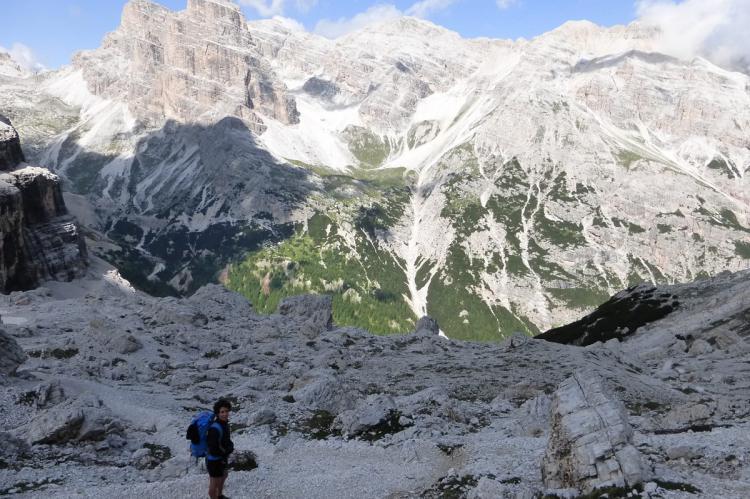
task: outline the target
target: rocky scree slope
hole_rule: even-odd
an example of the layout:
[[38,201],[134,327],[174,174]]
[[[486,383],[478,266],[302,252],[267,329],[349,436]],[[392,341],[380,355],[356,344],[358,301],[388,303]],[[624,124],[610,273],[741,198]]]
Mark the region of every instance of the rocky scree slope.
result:
[[[425,317],[411,334],[382,337],[332,322],[331,297],[310,295],[285,299],[275,314],[258,316],[244,298],[215,284],[201,289],[191,299],[154,298],[104,279],[92,271],[88,278],[67,283],[50,282],[35,290],[0,297],[3,335],[0,419],[5,432],[0,457],[0,491],[26,497],[191,497],[205,485],[205,472],[190,464],[183,432],[192,415],[221,395],[233,400],[232,429],[239,455],[226,493],[237,496],[308,497],[539,497],[572,497],[585,493],[648,497],[747,497],[750,490],[748,443],[750,389],[748,385],[750,272],[728,273],[694,283],[657,288],[651,296],[638,287],[617,297],[632,304],[633,311],[619,310],[601,340],[584,347],[517,335],[497,345],[440,339],[438,323]],[[654,300],[673,310],[622,333],[635,322],[642,300]]]
[[85,244],[74,217],[68,214],[63,199],[59,178],[46,169],[25,165],[18,135],[7,118],[0,116],[0,293],[32,289],[45,280],[71,280],[85,274],[87,263],[87,253]]
[[[79,53],[71,68],[36,76],[0,71],[0,106],[17,122],[32,158],[68,179],[77,216],[118,243],[104,254],[133,282],[153,293],[189,293],[215,278],[226,264],[249,252],[249,259],[228,271],[229,285],[247,295],[262,310],[273,311],[282,297],[310,291],[334,293],[334,311],[340,323],[364,325],[379,332],[410,330],[421,315],[432,314],[451,337],[496,340],[515,331],[535,333],[570,322],[622,289],[640,282],[673,283],[746,267],[750,254],[748,198],[750,80],[744,74],[728,72],[701,59],[681,60],[656,53],[658,30],[637,23],[605,29],[585,22],[570,23],[529,41],[468,40],[428,22],[407,18],[372,26],[333,41],[300,30],[282,19],[247,23],[231,1],[190,0],[183,11],[173,12],[146,0],[128,2],[120,25],[97,50]],[[317,253],[320,257],[299,259],[299,248]],[[383,316],[393,317],[394,324],[376,323]]]

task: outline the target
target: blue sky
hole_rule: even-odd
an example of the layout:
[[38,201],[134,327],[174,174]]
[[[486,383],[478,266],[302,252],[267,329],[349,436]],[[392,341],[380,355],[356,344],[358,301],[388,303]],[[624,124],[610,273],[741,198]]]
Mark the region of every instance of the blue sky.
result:
[[[586,19],[605,26],[628,23],[636,18],[636,0],[379,0],[238,0],[248,20],[280,14],[298,21],[311,31],[317,31],[330,36],[351,27],[353,19],[371,19],[379,16],[406,13],[414,14],[458,32],[465,37],[530,38],[550,30],[571,19]],[[26,58],[28,64],[40,63],[50,69],[69,62],[71,55],[79,50],[98,47],[105,33],[117,28],[124,0],[2,0],[3,27],[0,31],[0,46],[18,58]],[[173,10],[185,9],[187,0],[158,0],[159,3]]]

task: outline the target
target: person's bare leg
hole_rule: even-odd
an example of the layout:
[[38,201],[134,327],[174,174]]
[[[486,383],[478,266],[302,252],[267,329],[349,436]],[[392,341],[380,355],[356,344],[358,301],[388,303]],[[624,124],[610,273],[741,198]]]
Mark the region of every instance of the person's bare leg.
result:
[[220,495],[220,484],[223,478],[219,477],[215,478],[216,477],[209,477],[209,495],[210,499],[218,499]]
[[218,492],[218,497],[222,496],[223,494],[224,485],[228,475],[228,471],[225,471],[223,477],[219,478],[219,483],[218,488],[219,494]]

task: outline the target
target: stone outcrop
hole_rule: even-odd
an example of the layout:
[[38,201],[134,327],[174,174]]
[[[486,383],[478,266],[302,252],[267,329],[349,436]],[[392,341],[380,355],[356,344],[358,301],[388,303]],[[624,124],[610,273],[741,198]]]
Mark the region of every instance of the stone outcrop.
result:
[[355,409],[342,412],[337,417],[333,424],[334,428],[340,430],[344,436],[352,437],[364,434],[370,432],[377,432],[392,424],[396,425],[399,418],[396,409],[396,405],[392,397],[385,395],[371,395],[359,404]]
[[588,346],[598,341],[605,342],[614,339],[621,340],[634,333],[640,327],[663,318],[672,312],[679,306],[679,302],[674,295],[667,292],[661,292],[653,286],[648,284],[640,284],[617,294],[590,314],[579,320],[547,331],[535,337],[548,341],[579,346]]
[[11,125],[8,119],[0,115],[0,171],[8,171],[25,160],[20,144],[20,140],[17,132]]
[[304,295],[286,298],[281,302],[278,308],[279,313],[286,316],[290,315],[300,318],[300,333],[308,337],[313,337],[317,336],[322,332],[330,329],[332,325],[332,300],[331,296],[325,295]]
[[27,265],[23,233],[23,215],[21,194],[18,188],[13,185],[12,180],[8,175],[0,174],[0,233],[3,237],[0,237],[0,291],[5,292],[16,289],[27,289],[33,286],[33,281],[30,277]]
[[545,486],[551,489],[576,489],[586,494],[604,487],[632,487],[644,481],[645,473],[640,453],[632,444],[633,431],[628,421],[627,414],[622,403],[608,395],[601,379],[592,372],[577,371],[559,386],[553,397],[551,412],[552,426],[546,453],[542,463],[542,473]]
[[31,289],[44,280],[57,280],[68,281],[84,273],[87,265],[87,251],[75,218],[68,214],[63,198],[59,178],[47,169],[20,165],[23,158],[17,135],[7,119],[2,118],[0,126],[6,126],[14,133],[4,133],[0,127],[0,156],[4,150],[9,171],[0,173],[0,293]]
[[428,316],[424,316],[418,320],[415,327],[415,333],[420,333],[430,335],[439,335],[440,329],[438,323],[432,317]]
[[83,395],[77,398],[68,400],[57,405],[34,420],[28,431],[28,440],[32,443],[37,443],[58,445],[74,441],[101,441],[109,435],[122,433],[122,426],[115,420],[107,407],[96,397],[92,395]]
[[[173,12],[148,0],[131,0],[123,9],[121,27],[108,35],[101,49],[79,54],[73,64],[83,70],[90,91],[101,96],[126,100],[136,116],[147,121],[157,122],[163,118],[172,118],[182,122],[192,121],[211,112],[241,117],[257,131],[264,129],[257,111],[289,125],[298,122],[298,111],[293,97],[286,92],[286,87],[275,75],[269,63],[253,48],[254,42],[239,7],[231,1],[203,0],[189,0],[185,11]],[[127,68],[128,78],[118,78],[113,74],[114,68]]]
[[26,359],[26,355],[23,350],[18,344],[14,338],[1,329],[0,330],[0,376],[4,376],[13,375],[20,364],[22,364]]

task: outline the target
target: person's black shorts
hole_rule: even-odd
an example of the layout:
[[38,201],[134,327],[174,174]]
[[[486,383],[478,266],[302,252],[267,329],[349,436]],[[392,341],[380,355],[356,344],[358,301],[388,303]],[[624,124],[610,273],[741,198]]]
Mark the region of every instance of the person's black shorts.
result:
[[224,460],[210,460],[206,459],[206,467],[208,471],[210,477],[217,478],[223,477],[225,475],[227,467],[227,462]]

